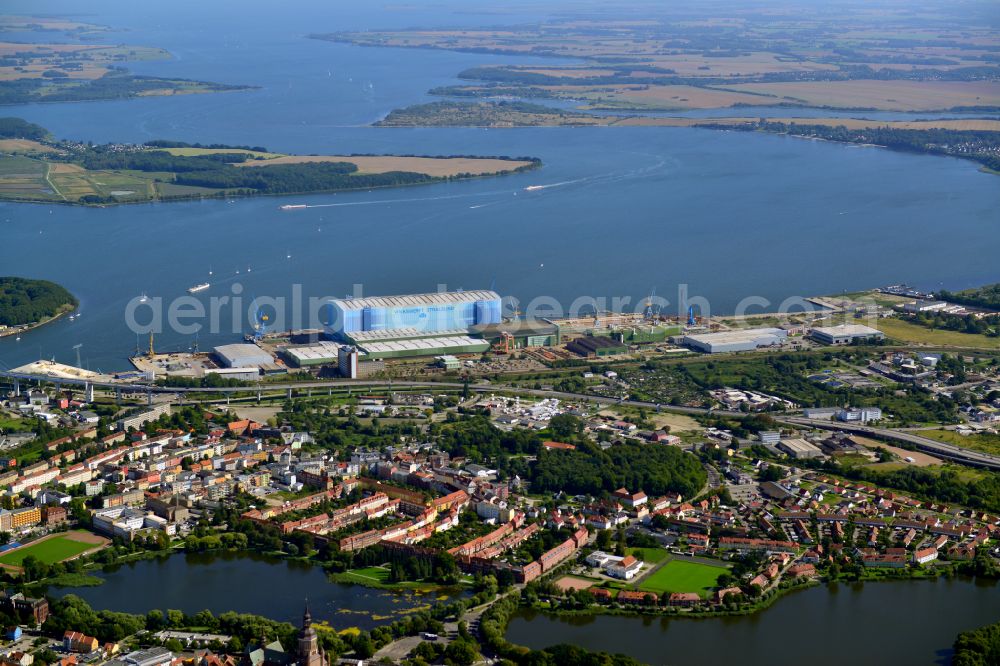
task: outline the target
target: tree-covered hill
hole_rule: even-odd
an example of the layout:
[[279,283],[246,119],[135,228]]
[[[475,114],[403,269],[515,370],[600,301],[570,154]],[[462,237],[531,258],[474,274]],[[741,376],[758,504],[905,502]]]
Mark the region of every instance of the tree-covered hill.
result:
[[50,281],[29,279],[18,277],[0,277],[0,325],[13,326],[34,323],[57,314],[64,307],[77,305],[77,300],[63,287]]
[[0,117],[0,138],[29,139],[37,140],[45,138],[49,132],[43,127],[20,118],[14,117]]

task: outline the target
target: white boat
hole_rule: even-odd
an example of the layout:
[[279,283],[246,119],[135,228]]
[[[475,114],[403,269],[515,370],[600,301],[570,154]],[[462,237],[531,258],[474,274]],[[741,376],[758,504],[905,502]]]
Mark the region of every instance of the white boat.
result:
[[147,296],[144,291],[139,299],[139,303],[144,303],[148,300]]
[[188,293],[197,293],[205,290],[209,288],[211,284],[207,283],[202,283],[194,286],[188,289]]
[[543,185],[532,185],[524,188],[525,191],[534,191],[543,189],[546,187]]
[[303,209],[307,207],[306,205],[302,204],[297,204],[295,205],[284,205],[280,206],[280,210],[288,210]]

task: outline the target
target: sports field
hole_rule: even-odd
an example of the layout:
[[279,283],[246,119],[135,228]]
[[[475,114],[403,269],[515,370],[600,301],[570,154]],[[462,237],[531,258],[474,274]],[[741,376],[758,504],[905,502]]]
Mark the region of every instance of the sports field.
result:
[[15,549],[5,554],[0,557],[0,565],[19,567],[28,556],[32,556],[47,564],[51,564],[67,560],[87,551],[98,548],[104,544],[106,540],[86,532],[70,532],[49,537]]
[[715,587],[718,576],[726,571],[726,567],[709,565],[696,562],[675,559],[668,562],[641,582],[638,589],[658,594],[680,592],[694,592],[704,596],[709,591]]

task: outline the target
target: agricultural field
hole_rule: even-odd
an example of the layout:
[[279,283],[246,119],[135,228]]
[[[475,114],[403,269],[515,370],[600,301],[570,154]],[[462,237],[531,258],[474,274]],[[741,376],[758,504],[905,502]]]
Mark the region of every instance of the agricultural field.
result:
[[681,592],[693,592],[704,596],[717,586],[717,577],[728,569],[721,561],[718,566],[706,564],[695,561],[687,561],[679,559],[672,559],[641,581],[638,587],[639,591],[647,591],[657,594]]
[[324,162],[347,162],[356,164],[360,174],[373,174],[399,171],[423,174],[434,177],[453,177],[462,174],[483,175],[506,171],[516,168],[528,166],[530,162],[495,159],[458,157],[451,158],[393,156],[278,156],[261,161],[246,161],[236,166],[252,168],[282,164],[294,164]]
[[965,333],[954,331],[932,329],[895,318],[885,318],[877,320],[875,326],[887,336],[893,339],[908,343],[932,346],[990,350],[1000,350],[1000,337],[989,337],[985,335]]
[[582,109],[623,110],[658,110],[675,111],[714,108],[726,108],[736,106],[774,106],[777,102],[774,97],[765,93],[758,93],[747,91],[725,90],[689,85],[637,85],[611,88],[572,89],[560,91],[555,97],[570,97],[583,100]]
[[[622,7],[589,10],[586,17],[557,16],[545,22],[506,28],[436,29],[432,28],[315,34],[311,38],[370,47],[421,48],[516,56],[526,55],[575,59],[570,63],[523,65],[500,62],[459,72],[460,84],[431,90],[431,94],[468,98],[559,99],[577,103],[580,109],[677,110],[772,105],[924,111],[962,107],[995,108],[1000,100],[995,52],[1000,41],[981,11],[945,6],[931,16],[916,7],[860,4],[818,14],[805,5],[784,5],[778,13],[734,1],[704,7],[643,4],[637,20],[621,20]],[[424,124],[448,124],[431,116],[446,116],[452,110],[441,106],[422,118]],[[566,115],[546,118],[552,124],[582,124]]]
[[103,538],[84,531],[76,531],[46,537],[27,545],[16,548],[0,556],[0,565],[18,567],[22,564],[25,558],[32,556],[47,564],[51,564],[71,559],[83,553],[103,547],[108,541]]
[[243,149],[239,148],[206,148],[185,146],[187,147],[173,147],[157,148],[157,150],[161,150],[177,156],[201,156],[213,154],[249,154],[255,159],[271,159],[286,156],[279,153],[275,153]]
[[62,32],[68,40],[28,42],[0,39],[0,104],[15,104],[42,101],[86,101],[144,96],[217,92],[248,89],[250,86],[221,84],[185,79],[172,79],[130,74],[124,67],[125,62],[167,60],[174,56],[160,47],[99,43],[94,40],[106,40],[107,27],[54,18],[0,16],[0,32],[27,30],[39,32]]
[[[855,118],[808,118],[808,124],[829,127],[844,127],[848,129],[864,129],[886,127],[893,129],[915,130],[946,129],[960,131],[1000,131],[1000,120],[980,119],[945,119],[902,121],[890,121]],[[746,117],[694,118],[643,116],[617,117],[610,125],[618,126],[709,127],[716,126],[750,125],[758,123],[759,118]],[[862,299],[871,300],[877,303],[890,305],[911,300],[873,292],[863,292],[854,294],[838,295],[837,298]],[[797,123],[802,125],[805,121],[801,118],[781,117],[768,118],[770,122],[786,124]]]
[[87,44],[28,44],[9,42],[0,42],[0,57],[12,57],[17,54],[17,63],[0,65],[0,81],[47,78],[44,72],[55,71],[62,73],[59,78],[76,81],[97,79],[109,73],[112,67],[126,61],[142,61],[167,59],[171,56],[166,50],[154,47],[136,46],[122,46]]
[[47,169],[43,162],[22,156],[0,155],[0,198],[29,198],[40,199],[57,198],[46,180]]
[[739,93],[765,95],[770,104],[789,104],[816,107],[843,108],[857,108],[904,111],[930,111],[943,110],[959,107],[991,107],[1000,106],[1000,81],[905,81],[854,80],[846,81],[754,83],[730,85],[725,87]]
[[9,14],[0,16],[0,31],[10,31],[63,32],[92,33],[109,31],[109,27],[69,19],[51,16],[29,16]]
[[[536,163],[525,160],[468,157],[438,158],[403,156],[297,156],[238,149],[166,148],[175,162],[218,154],[252,154],[250,161],[234,163],[218,162],[216,177],[203,183],[181,181],[185,177],[184,164],[154,163],[153,169],[174,168],[178,171],[152,171],[148,165],[135,164],[135,168],[86,168],[88,152],[66,152],[52,158],[47,154],[0,154],[0,199],[100,204],[126,203],[175,198],[197,198],[227,195],[238,196],[250,193],[273,194],[333,191],[433,182],[437,179],[499,175],[533,167]],[[250,175],[251,169],[237,169],[238,166],[275,169],[261,171],[262,178],[238,178]],[[330,174],[328,169],[344,167],[344,162],[356,165],[356,171]],[[298,175],[283,178],[279,170],[297,169]],[[98,166],[123,166],[119,163],[98,162]]]
[[30,139],[0,139],[0,153],[17,154],[54,154],[60,152],[55,148]]

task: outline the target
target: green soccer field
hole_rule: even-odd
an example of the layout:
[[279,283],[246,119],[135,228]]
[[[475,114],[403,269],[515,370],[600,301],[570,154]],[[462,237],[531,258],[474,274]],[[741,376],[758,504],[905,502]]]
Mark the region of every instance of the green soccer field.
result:
[[724,567],[708,565],[699,563],[673,559],[644,580],[638,588],[642,591],[648,591],[658,594],[680,592],[693,592],[703,595],[715,587],[718,576],[728,570]]
[[96,544],[76,541],[60,536],[19,548],[0,556],[0,564],[20,566],[26,557],[32,556],[47,564],[51,564],[62,561],[91,549],[95,548]]

